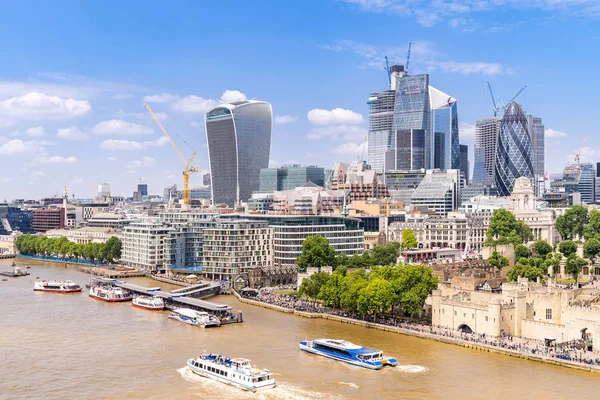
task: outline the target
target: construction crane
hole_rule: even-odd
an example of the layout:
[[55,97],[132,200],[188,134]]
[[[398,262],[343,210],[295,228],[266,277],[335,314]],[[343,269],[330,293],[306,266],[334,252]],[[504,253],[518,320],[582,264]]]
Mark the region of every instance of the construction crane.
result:
[[580,165],[580,156],[585,144],[587,140],[587,135],[584,139],[583,144],[582,142],[581,146],[577,152],[574,158],[578,165],[579,163]]
[[408,71],[410,59],[411,49],[412,43],[409,43],[409,44],[406,61],[404,69],[404,76],[406,76],[408,75]]
[[189,182],[189,176],[194,173],[198,172],[198,167],[190,165],[196,156],[196,152],[195,151],[188,161],[181,153],[158,118],[149,105],[146,102],[144,105],[160,129],[163,134],[169,142],[175,151],[182,162],[184,166],[183,176],[184,178],[183,203],[185,208],[188,208],[190,203]]
[[492,100],[493,104],[494,117],[495,116],[497,116],[498,107],[497,106],[493,93],[490,82],[488,80],[487,83]]
[[388,77],[389,84],[391,85],[391,71],[389,65],[389,61],[387,56],[385,56],[385,60],[386,64],[384,68],[386,70]]
[[514,97],[507,103],[506,104],[500,100],[496,101],[493,92],[491,85],[489,81],[487,81],[488,88],[492,99],[494,116],[497,116],[498,111],[499,112],[503,112],[507,105],[509,104],[517,98],[527,87],[526,85],[518,91]]

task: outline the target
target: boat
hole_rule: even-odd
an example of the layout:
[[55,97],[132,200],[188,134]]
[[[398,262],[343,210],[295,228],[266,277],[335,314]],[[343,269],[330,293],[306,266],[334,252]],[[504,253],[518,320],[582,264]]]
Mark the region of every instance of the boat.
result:
[[19,267],[18,266],[14,266],[13,271],[4,271],[0,272],[0,275],[10,277],[18,277],[30,275],[29,271],[23,270]]
[[189,359],[187,363],[189,369],[195,374],[227,384],[248,391],[253,392],[270,389],[276,387],[276,382],[270,370],[253,367],[248,359],[240,358],[231,359],[227,357],[217,354],[204,354],[194,359]]
[[122,288],[109,285],[92,285],[89,290],[89,297],[109,302],[117,302],[130,301],[133,297],[131,292],[127,290]]
[[207,327],[218,326],[221,324],[220,320],[216,317],[206,312],[197,311],[192,309],[186,308],[180,308],[174,310],[170,313],[168,317],[194,326]]
[[160,297],[140,295],[133,298],[132,304],[134,307],[141,308],[149,310],[155,310],[160,311],[164,310],[164,300]]
[[64,281],[46,280],[41,281],[36,281],[34,284],[34,291],[38,291],[55,292],[64,293],[81,292],[82,290],[81,286],[70,280]]
[[344,340],[324,339],[316,339],[311,341],[301,341],[299,344],[301,350],[313,354],[319,355],[336,360],[345,362],[349,364],[374,370],[378,370],[385,366],[396,366],[398,363],[395,358],[384,356],[382,351],[366,347],[360,346]]

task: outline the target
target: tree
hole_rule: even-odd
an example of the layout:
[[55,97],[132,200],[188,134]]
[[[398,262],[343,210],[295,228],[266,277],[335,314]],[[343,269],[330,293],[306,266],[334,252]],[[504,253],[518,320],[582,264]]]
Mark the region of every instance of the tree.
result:
[[552,251],[552,247],[547,241],[543,240],[538,240],[533,244],[533,248],[538,255],[542,258],[545,259],[547,255],[551,253]]
[[354,311],[357,311],[357,304],[360,293],[361,290],[368,285],[367,275],[364,269],[361,268],[348,273],[345,277],[343,283],[344,289],[340,299],[340,304],[343,308]]
[[557,274],[560,270],[560,263],[563,257],[561,253],[551,253],[546,256],[546,260],[544,262],[544,268],[548,269],[548,267],[552,266],[552,272],[553,274]]
[[568,258],[571,255],[576,253],[577,249],[577,245],[574,241],[570,240],[565,240],[559,243],[559,250],[564,256]]
[[586,257],[588,257],[591,262],[594,263],[594,260],[599,253],[600,255],[600,242],[598,239],[594,238],[590,238],[585,242],[584,247],[584,253]]
[[121,251],[122,245],[121,241],[116,237],[113,236],[106,241],[104,245],[104,249],[105,255],[106,260],[112,262],[121,258]]
[[501,270],[505,267],[509,265],[509,260],[507,257],[500,255],[497,251],[493,251],[492,255],[488,258],[488,262],[499,270]]
[[307,237],[303,242],[301,255],[296,259],[296,263],[302,270],[306,270],[306,268],[311,267],[333,266],[335,262],[336,253],[334,248],[329,243],[327,239],[319,235]]
[[543,268],[538,266],[532,265],[523,264],[519,262],[512,268],[508,271],[507,275],[508,281],[517,281],[517,278],[520,277],[526,278],[531,281],[535,281],[539,278],[543,278],[545,276],[545,272]]
[[415,248],[419,245],[418,244],[416,237],[412,229],[408,228],[403,230],[402,235],[402,248],[407,250],[410,249]]
[[402,305],[402,311],[411,318],[422,310],[425,301],[428,295],[437,287],[438,283],[437,277],[432,276],[432,270],[429,266],[409,264],[404,266],[399,266],[399,277],[392,282],[397,301]]
[[587,208],[580,205],[576,205],[571,207],[562,215],[557,218],[555,225],[563,240],[571,240],[584,237],[584,230],[589,218]]
[[526,243],[532,240],[533,240],[533,235],[531,231],[531,229],[524,221],[518,220],[517,219],[515,230],[521,241],[520,243]]
[[384,246],[375,246],[375,247],[371,256],[372,260],[372,265],[396,265],[398,257],[400,253],[400,243],[396,242],[391,242]]
[[313,274],[309,277],[302,280],[302,283],[298,291],[299,296],[305,296],[311,299],[317,299],[320,292],[322,286],[326,284],[330,277],[330,275],[326,272],[318,272]]
[[485,246],[492,246],[506,244],[511,244],[515,245],[523,243],[533,239],[531,231],[528,225],[522,221],[518,221],[513,213],[505,209],[498,209],[493,212],[489,227],[486,233],[486,237]]
[[318,294],[318,298],[320,299],[327,305],[335,307],[339,307],[341,300],[341,296],[344,290],[344,276],[338,273],[333,273],[321,287]]
[[585,225],[584,230],[584,236],[586,240],[592,238],[600,240],[600,210],[594,209],[589,212],[588,221],[587,225]]
[[517,259],[530,257],[531,254],[529,248],[522,244],[519,244],[514,247],[515,256]]
[[389,310],[393,304],[394,296],[391,283],[390,282],[380,278],[374,278],[365,287],[361,289],[357,303],[358,311],[364,314],[381,313]]
[[588,263],[586,260],[573,254],[567,259],[565,271],[573,276],[575,280],[578,280],[578,276],[582,269],[582,267],[587,265]]

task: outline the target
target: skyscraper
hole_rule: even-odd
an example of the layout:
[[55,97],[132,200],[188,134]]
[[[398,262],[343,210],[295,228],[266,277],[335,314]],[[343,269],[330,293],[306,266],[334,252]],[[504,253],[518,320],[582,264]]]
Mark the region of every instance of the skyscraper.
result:
[[496,116],[476,121],[476,126],[474,152],[474,165],[472,182],[475,184],[490,185],[494,184],[494,165],[496,153],[496,146],[498,135],[500,131],[500,124],[501,118]]
[[97,196],[102,199],[103,198],[107,198],[111,197],[111,185],[107,183],[102,183],[98,185],[98,192]]
[[501,122],[497,145],[494,169],[495,182],[500,196],[509,196],[512,192],[515,180],[520,177],[526,177],[533,181],[534,174],[532,162],[532,151],[530,135],[527,130],[527,119],[521,107],[516,101],[512,101],[507,107]]
[[470,170],[468,152],[468,146],[466,145],[460,145],[460,170],[462,174],[463,174],[465,179],[465,183],[468,185],[470,181],[470,175],[469,177]]
[[272,108],[269,103],[260,101],[248,100],[234,102],[220,105],[206,113],[205,120],[211,179],[212,200],[214,204],[226,204],[230,206],[239,205],[240,201],[247,201],[253,192],[259,189],[260,168],[268,168],[270,151],[272,120]]
[[545,165],[544,127],[544,126],[541,118],[535,117],[531,115],[527,115],[528,129],[532,144],[532,152],[533,158],[532,160],[535,180],[534,191],[537,195],[539,191],[540,182],[544,183]]
[[293,164],[284,166],[277,168],[262,168],[260,171],[260,183],[259,192],[267,192],[291,190],[304,184],[310,181],[319,186],[324,187],[324,168],[315,166],[304,166]]
[[394,169],[403,171],[410,170],[416,170],[425,168],[425,164],[426,150],[425,146],[426,134],[426,130],[420,129],[399,129],[395,131],[395,146],[396,150],[395,155],[395,164]]
[[432,168],[438,168],[443,170],[454,169],[459,169],[460,165],[460,154],[458,125],[457,104],[456,99],[429,85],[429,93],[431,109],[431,130],[433,138],[433,146],[428,148],[429,153],[429,159],[433,160]]
[[203,185],[208,186],[212,185],[211,184],[211,177],[210,173],[208,173],[203,175]]

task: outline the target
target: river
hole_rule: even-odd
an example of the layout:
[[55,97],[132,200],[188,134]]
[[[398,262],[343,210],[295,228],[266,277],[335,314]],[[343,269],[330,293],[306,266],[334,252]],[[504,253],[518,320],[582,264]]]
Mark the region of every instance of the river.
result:
[[[32,265],[30,276],[0,281],[0,399],[58,399],[69,398],[92,399],[416,399],[592,399],[600,397],[600,375],[477,351],[438,342],[319,319],[307,319],[241,303],[232,296],[220,296],[212,299],[242,311],[245,322],[212,329],[196,328],[168,319],[165,312],[154,312],[133,308],[130,303],[110,304],[91,299],[84,293],[64,294],[37,292],[32,291],[35,276],[44,279],[71,279],[83,286],[90,278],[72,266],[17,260],[20,265]],[[186,360],[205,351],[248,358],[259,367],[272,369],[278,382],[278,387],[268,392],[249,394],[194,375],[185,368]],[[399,359],[400,367],[378,371],[362,369],[301,352],[297,347],[300,340],[319,337],[340,338],[379,349]],[[145,278],[132,278],[132,282],[147,286],[160,286],[168,291],[175,287]],[[0,270],[9,270],[11,260],[0,260]]]

